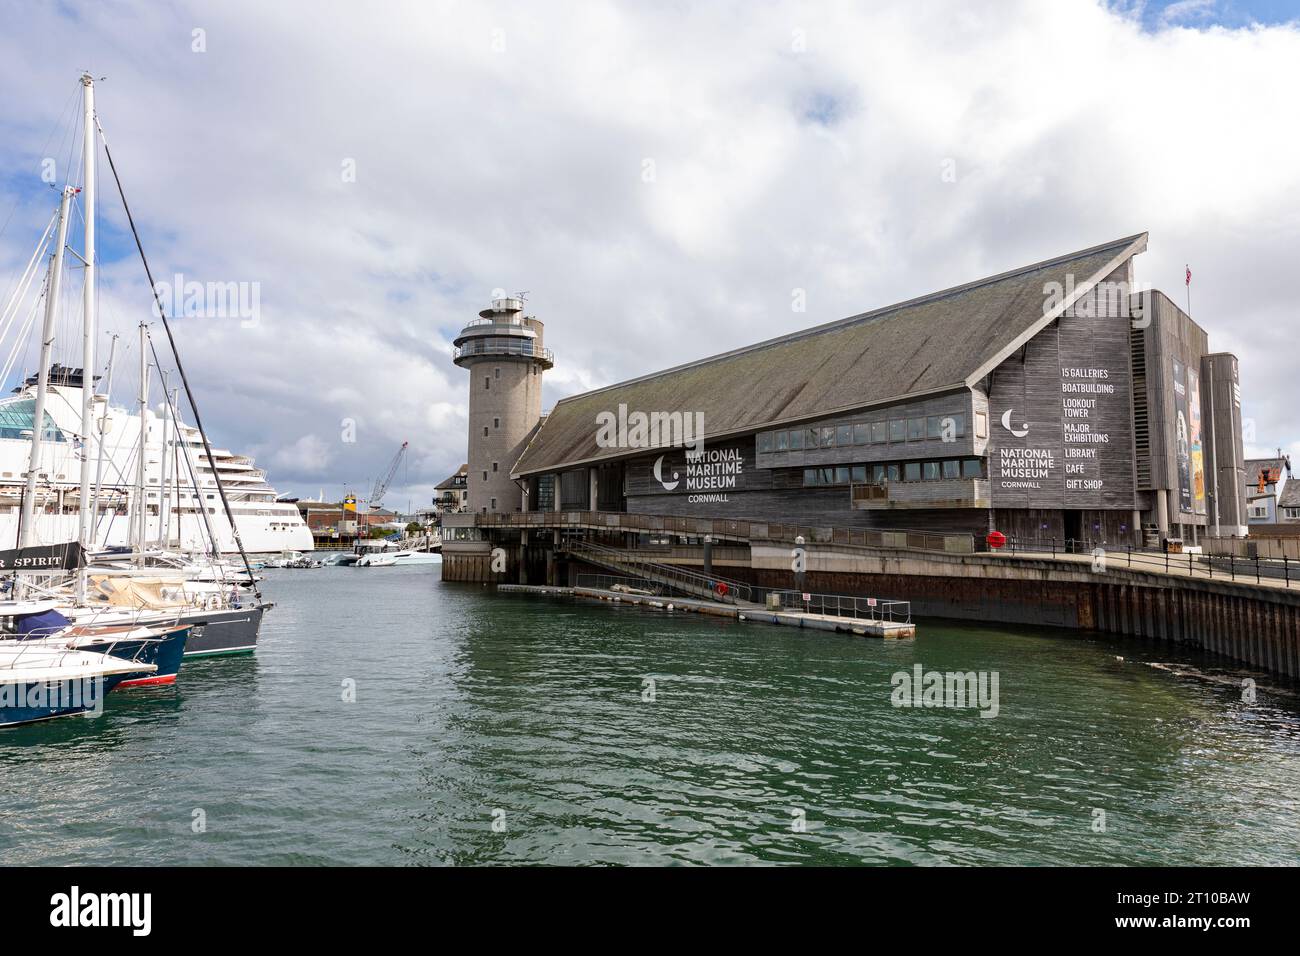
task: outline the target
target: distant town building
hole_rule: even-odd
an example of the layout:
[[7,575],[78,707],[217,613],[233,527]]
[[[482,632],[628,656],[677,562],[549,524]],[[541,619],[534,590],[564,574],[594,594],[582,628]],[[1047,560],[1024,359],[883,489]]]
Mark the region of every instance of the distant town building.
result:
[[1270,524],[1279,523],[1279,502],[1290,477],[1290,464],[1288,456],[1280,456],[1272,458],[1247,459],[1245,463],[1245,476],[1247,492],[1247,512],[1250,525]]
[[469,464],[462,464],[456,472],[435,486],[434,505],[441,511],[459,512],[466,508],[468,494],[467,483],[469,468]]
[[1279,517],[1279,523],[1285,525],[1295,525],[1300,530],[1300,482],[1287,481],[1278,501]]
[[398,516],[394,511],[382,509],[370,509],[355,510],[357,506],[353,499],[340,502],[297,501],[299,510],[318,547],[332,542],[345,543],[352,541],[359,535],[363,538],[368,537],[372,530],[388,525],[396,520]]

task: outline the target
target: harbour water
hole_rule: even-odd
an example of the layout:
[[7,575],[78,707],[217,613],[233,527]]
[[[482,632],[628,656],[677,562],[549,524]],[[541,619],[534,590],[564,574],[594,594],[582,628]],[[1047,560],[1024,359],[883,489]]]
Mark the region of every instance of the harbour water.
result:
[[[1300,706],[1262,687],[1255,703],[1243,702],[1237,673],[1151,645],[1090,639],[1076,634],[923,621],[916,641],[886,642],[616,606],[497,596],[482,586],[441,584],[436,567],[269,571],[263,589],[273,601],[257,656],[186,663],[177,686],[113,694],[100,718],[73,718],[5,731],[0,738],[0,858],[7,864],[377,864],[588,863],[1295,864],[1300,855]],[[997,673],[1000,711],[894,708],[892,676],[919,663],[927,670]],[[1176,662],[1182,674],[1148,666]]]

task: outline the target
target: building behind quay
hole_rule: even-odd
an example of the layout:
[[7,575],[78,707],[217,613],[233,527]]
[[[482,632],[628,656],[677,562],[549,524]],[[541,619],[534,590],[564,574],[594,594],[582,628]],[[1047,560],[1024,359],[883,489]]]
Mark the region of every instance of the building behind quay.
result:
[[[544,418],[540,408],[541,376],[554,359],[541,345],[541,323],[524,315],[520,300],[500,299],[457,337],[457,363],[471,370],[467,517],[449,536],[477,554],[500,530],[499,515],[525,512],[601,512],[764,521],[848,528],[970,533],[979,540],[994,529],[1014,539],[1122,548],[1247,533],[1239,364],[1234,355],[1211,351],[1207,333],[1165,294],[1136,286],[1133,259],[1146,249],[1147,235],[1140,234],[564,399]],[[456,546],[450,545],[443,568],[454,577]]]

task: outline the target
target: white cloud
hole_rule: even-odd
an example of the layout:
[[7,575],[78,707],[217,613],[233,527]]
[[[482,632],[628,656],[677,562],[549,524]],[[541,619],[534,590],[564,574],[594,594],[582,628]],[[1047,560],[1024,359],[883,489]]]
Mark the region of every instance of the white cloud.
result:
[[323,475],[328,464],[329,446],[319,437],[309,434],[301,437],[290,445],[274,450],[269,459],[269,464],[274,468],[282,468],[306,476]]
[[[0,242],[0,292],[51,197],[35,178],[48,134],[87,63],[99,77],[99,107],[157,272],[261,284],[261,325],[251,330],[221,319],[177,322],[181,347],[216,442],[268,458],[277,488],[308,494],[371,481],[405,439],[412,453],[393,500],[417,499],[465,460],[467,379],[449,360],[450,339],[499,286],[527,290],[557,358],[547,400],[1146,229],[1152,238],[1138,275],[1183,302],[1182,265],[1193,265],[1193,315],[1210,330],[1212,346],[1241,356],[1245,404],[1263,446],[1292,444],[1293,261],[1300,239],[1300,127],[1284,120],[1286,98],[1300,85],[1300,35],[1294,27],[1155,31],[1092,2],[1021,2],[993,14],[965,4],[746,4],[736,0],[688,7],[606,2],[562,5],[413,3],[376,15],[353,4],[91,5],[12,5],[0,43],[0,220],[16,197],[21,205]],[[102,269],[106,319],[127,335],[148,303],[137,263],[129,256]],[[106,170],[100,193],[121,253],[121,212],[112,212]],[[344,417],[358,423],[356,444],[337,440]],[[193,27],[206,29],[207,53],[190,52]],[[806,290],[808,312],[791,312],[794,288]],[[645,158],[655,160],[655,182],[642,181]],[[344,162],[355,162],[356,182],[343,181]]]

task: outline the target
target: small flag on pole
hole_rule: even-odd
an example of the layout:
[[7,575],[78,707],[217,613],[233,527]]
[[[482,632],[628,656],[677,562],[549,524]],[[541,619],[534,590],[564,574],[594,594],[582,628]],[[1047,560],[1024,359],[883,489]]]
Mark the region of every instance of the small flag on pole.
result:
[[1192,276],[1189,266],[1185,266],[1185,285],[1190,286],[1190,283]]

